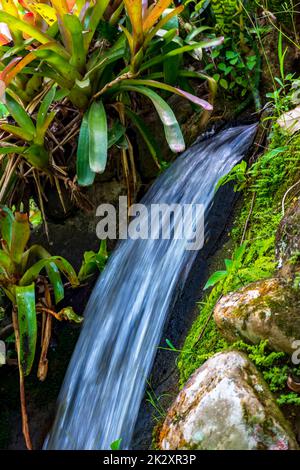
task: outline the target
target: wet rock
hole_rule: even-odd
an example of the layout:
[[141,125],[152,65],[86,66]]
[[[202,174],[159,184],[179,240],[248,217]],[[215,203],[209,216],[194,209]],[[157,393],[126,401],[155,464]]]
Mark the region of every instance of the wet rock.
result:
[[284,113],[278,118],[277,122],[279,126],[283,129],[283,131],[290,135],[294,134],[300,130],[300,106],[298,105],[293,109]]
[[219,329],[222,335],[230,342],[242,339],[255,344],[263,340],[268,340],[271,348],[277,351],[282,351],[289,354],[294,353],[293,342],[300,339],[300,292],[284,280],[280,278],[274,278],[256,282],[235,292],[223,297],[216,306],[214,312],[214,318]]
[[281,275],[287,277],[300,268],[300,233],[299,229],[300,223],[300,201],[298,198],[289,208],[281,221],[276,234],[276,255],[281,271]]
[[285,450],[299,448],[289,427],[274,400],[267,386],[254,366],[243,353],[231,351],[217,354],[211,358],[193,374],[169,410],[159,436],[159,448],[163,450],[193,449],[206,450]]

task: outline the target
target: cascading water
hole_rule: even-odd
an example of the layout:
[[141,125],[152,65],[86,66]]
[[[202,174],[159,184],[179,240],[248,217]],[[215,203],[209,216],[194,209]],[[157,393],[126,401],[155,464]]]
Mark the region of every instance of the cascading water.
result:
[[[129,448],[143,394],[168,313],[173,304],[179,283],[192,265],[197,253],[186,249],[186,239],[130,239],[122,241],[111,257],[107,266],[97,282],[86,309],[84,325],[70,363],[58,400],[58,407],[55,422],[44,446],[45,449],[109,449],[111,443],[122,437],[122,449]],[[256,130],[256,125],[229,128],[209,139],[194,145],[183,154],[158,178],[141,203],[148,207],[152,204],[203,204],[207,218],[214,196],[215,187],[220,178],[229,172],[242,157],[253,141]]]

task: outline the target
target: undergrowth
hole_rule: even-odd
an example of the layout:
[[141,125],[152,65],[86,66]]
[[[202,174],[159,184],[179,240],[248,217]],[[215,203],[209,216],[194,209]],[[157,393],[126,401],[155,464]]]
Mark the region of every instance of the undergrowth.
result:
[[244,254],[239,269],[231,271],[223,281],[214,286],[203,302],[199,303],[199,314],[188,335],[178,360],[178,365],[180,376],[180,387],[184,384],[193,372],[215,353],[232,348],[246,352],[250,358],[262,373],[272,392],[276,393],[280,405],[289,404],[300,405],[300,397],[294,393],[285,393],[287,377],[291,367],[290,358],[283,353],[275,353],[270,351],[266,342],[256,345],[249,345],[240,341],[231,346],[226,342],[219,332],[214,322],[212,312],[219,298],[224,295],[252,282],[272,276],[276,270],[275,253],[275,238],[277,229],[282,216],[282,200],[287,190],[300,178],[300,135],[290,138],[284,137],[276,128],[272,134],[268,150],[251,167],[247,174],[247,185],[244,191],[244,200],[240,212],[237,216],[231,234],[234,253],[243,242],[245,246]]

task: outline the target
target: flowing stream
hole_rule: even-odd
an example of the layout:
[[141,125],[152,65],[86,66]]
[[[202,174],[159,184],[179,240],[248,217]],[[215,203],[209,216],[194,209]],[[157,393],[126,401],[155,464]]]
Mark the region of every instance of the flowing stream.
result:
[[[122,241],[114,252],[95,286],[85,311],[85,321],[68,369],[58,400],[56,417],[51,431],[44,445],[44,449],[84,449],[88,450],[109,449],[112,442],[122,437],[122,449],[130,448],[131,440],[142,399],[166,319],[178,292],[178,286],[182,285],[197,255],[197,251],[186,250],[187,240],[174,238],[168,239],[129,239]],[[256,130],[256,125],[229,128],[193,146],[180,156],[155,182],[141,202],[148,207],[152,204],[200,204],[204,205],[206,221],[213,202],[216,185],[221,177],[228,173],[243,156],[252,143]]]

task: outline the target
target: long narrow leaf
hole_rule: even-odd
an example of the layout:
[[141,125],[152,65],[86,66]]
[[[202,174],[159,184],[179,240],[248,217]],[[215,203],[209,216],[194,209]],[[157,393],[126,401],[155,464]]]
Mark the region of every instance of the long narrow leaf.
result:
[[51,41],[51,37],[42,32],[37,28],[24,21],[21,20],[3,11],[0,11],[0,21],[6,24],[13,30],[18,30],[26,34],[35,39],[42,44],[46,44],[46,43]]
[[22,256],[29,239],[30,235],[30,228],[27,214],[16,212],[14,218],[12,226],[11,245],[10,250],[12,259],[18,264],[22,263],[21,262]]
[[18,138],[19,138],[28,142],[32,141],[33,139],[33,137],[31,133],[29,133],[25,130],[17,126],[15,126],[8,124],[4,124],[0,126],[1,129],[12,134]]
[[108,149],[112,147],[117,143],[119,142],[121,138],[123,138],[126,131],[126,129],[119,121],[115,121],[112,127],[113,128],[108,129]]
[[51,0],[52,5],[55,9],[57,14],[58,24],[64,44],[68,51],[71,52],[72,48],[72,44],[70,31],[69,31],[67,26],[64,21],[64,17],[69,11],[66,0]]
[[37,130],[41,127],[42,127],[46,119],[47,114],[52,103],[55,97],[56,91],[56,87],[52,86],[48,93],[46,94],[41,103],[39,109],[37,116],[36,124]]
[[162,15],[165,10],[171,5],[172,1],[173,0],[158,0],[154,7],[151,9],[149,9],[148,14],[147,14],[143,23],[143,30],[146,32],[152,28],[157,21]]
[[15,290],[16,294],[16,300],[18,312],[18,320],[20,339],[20,363],[25,376],[30,373],[34,360],[36,347],[37,333],[36,307],[35,304],[35,287],[33,283],[32,285],[21,287],[17,285]]
[[95,33],[97,27],[100,21],[108,6],[110,0],[96,0],[96,2],[94,6],[93,7],[89,22],[88,29],[89,32],[85,35],[84,40],[85,50],[87,51]]
[[199,27],[194,29],[194,27],[190,33],[189,33],[185,39],[186,42],[188,42],[192,40],[198,35],[203,32],[209,30],[213,29],[212,28],[207,26],[203,26]]
[[2,275],[4,271],[8,273],[12,270],[13,266],[13,264],[11,258],[4,250],[0,250],[0,276]]
[[12,249],[11,248],[12,238],[12,233],[14,220],[14,216],[12,210],[5,206],[0,206],[0,231],[1,237],[6,243],[8,250]]
[[[62,63],[66,63],[70,58],[68,54],[58,43],[54,42],[50,42],[40,46],[33,51],[28,54],[21,60],[12,68],[11,68],[9,63],[9,70],[3,70],[4,75],[3,79],[6,85],[10,83],[16,75],[22,71],[24,72],[25,67],[30,63],[38,57],[39,51],[43,51],[40,54],[44,54],[45,59],[45,51],[51,51],[61,57],[60,61],[64,61]],[[36,77],[39,74],[35,73]],[[59,83],[59,80],[56,81]]]
[[199,72],[190,71],[186,70],[182,70],[181,72],[180,70],[178,75],[183,77],[190,78],[196,78],[200,79],[207,80],[209,88],[212,101],[213,101],[216,95],[217,91],[218,85],[215,79],[203,73]]
[[159,82],[152,80],[127,80],[126,84],[141,85],[157,88],[168,91],[171,93],[174,93],[200,106],[206,110],[210,111],[214,108],[210,103],[192,94],[180,89],[164,83]]
[[77,276],[73,268],[68,261],[63,258],[59,256],[53,256],[46,259],[43,259],[37,262],[27,270],[21,279],[19,283],[22,286],[27,285],[35,281],[39,275],[42,269],[46,268],[49,264],[53,262],[57,267],[64,275],[70,282],[72,286],[76,287],[79,283]]
[[134,0],[124,0],[125,7],[131,23],[133,35],[133,49],[138,45],[142,45],[143,39],[143,19],[142,2]]
[[165,133],[166,139],[171,150],[176,153],[181,152],[185,149],[185,145],[182,133],[180,127],[172,110],[169,106],[158,94],[147,88],[142,86],[137,86],[125,84],[121,86],[121,89],[132,91],[142,94],[149,98],[152,102],[163,124]]
[[35,134],[35,127],[32,120],[26,112],[24,108],[8,94],[6,94],[6,105],[9,112],[13,118],[21,128],[23,128],[27,133],[32,135],[32,138]]
[[204,48],[203,49],[217,46],[222,44],[224,40],[224,37],[214,39],[205,41],[198,42],[190,45],[183,46],[171,51],[166,54],[151,59],[143,64],[140,69],[142,71],[147,69],[164,61],[166,58],[175,56],[176,55],[181,55],[186,52],[190,52],[196,49]]
[[46,269],[48,277],[53,288],[54,295],[55,301],[56,304],[60,302],[64,297],[64,286],[61,278],[60,273],[58,268],[54,262],[48,262],[50,263],[46,264]]
[[163,28],[173,17],[177,16],[184,10],[184,6],[182,5],[174,9],[162,18],[152,30],[147,34],[144,45],[148,45],[159,30]]
[[54,111],[52,112],[51,112],[47,115],[45,120],[42,126],[37,129],[37,134],[35,140],[34,138],[35,143],[42,146],[44,143],[44,141],[45,135],[48,129],[56,115],[56,112]]
[[77,174],[78,184],[81,186],[89,186],[93,184],[95,177],[95,172],[91,171],[89,160],[89,134],[88,117],[88,113],[85,113],[82,122],[79,135],[77,151]]
[[86,55],[84,45],[82,25],[79,19],[76,15],[70,14],[64,15],[64,22],[67,28],[71,35],[71,58],[70,62],[80,73],[84,73],[86,59]]
[[91,170],[97,173],[103,173],[106,167],[107,160],[108,144],[108,134],[107,119],[105,109],[102,100],[98,102],[93,102],[90,108],[88,116],[89,138],[89,158],[90,166]]

